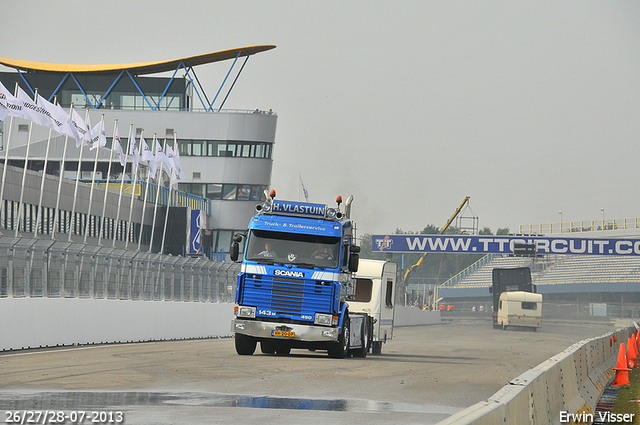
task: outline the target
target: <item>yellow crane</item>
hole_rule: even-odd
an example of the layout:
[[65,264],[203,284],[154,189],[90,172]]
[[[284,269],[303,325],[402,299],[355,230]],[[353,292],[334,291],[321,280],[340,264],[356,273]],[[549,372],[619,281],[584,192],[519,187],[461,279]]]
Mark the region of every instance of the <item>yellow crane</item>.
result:
[[[442,228],[438,234],[443,234],[455,219],[460,213],[465,206],[469,201],[470,197],[467,196],[447,222],[443,228]],[[406,283],[409,276],[413,271],[417,271],[421,266],[423,262],[429,253],[425,252],[414,265],[407,269],[404,275],[403,281]]]

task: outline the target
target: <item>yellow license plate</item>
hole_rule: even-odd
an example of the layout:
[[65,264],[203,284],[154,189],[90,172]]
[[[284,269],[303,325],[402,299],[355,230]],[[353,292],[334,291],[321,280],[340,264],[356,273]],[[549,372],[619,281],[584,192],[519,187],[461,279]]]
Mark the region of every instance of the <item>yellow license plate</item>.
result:
[[272,331],[272,336],[279,337],[286,337],[291,338],[295,337],[295,332],[291,331],[281,331],[276,330]]

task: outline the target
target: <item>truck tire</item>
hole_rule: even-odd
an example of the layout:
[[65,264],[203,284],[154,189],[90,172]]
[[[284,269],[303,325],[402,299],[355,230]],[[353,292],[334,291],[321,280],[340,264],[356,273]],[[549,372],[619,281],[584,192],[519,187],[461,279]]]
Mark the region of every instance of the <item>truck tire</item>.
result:
[[361,358],[366,358],[368,350],[369,340],[369,325],[367,320],[364,324],[362,331],[362,347],[354,350],[352,350],[353,356]]
[[338,338],[337,342],[331,344],[328,349],[328,353],[329,357],[334,358],[345,358],[349,350],[349,333],[350,331],[349,318],[348,314],[345,314],[342,327],[341,334]]
[[252,355],[256,348],[257,344],[257,340],[249,336],[241,334],[235,333],[235,346],[237,354],[242,355]]
[[261,352],[264,354],[274,354],[276,351],[276,342],[271,340],[263,340],[260,342]]

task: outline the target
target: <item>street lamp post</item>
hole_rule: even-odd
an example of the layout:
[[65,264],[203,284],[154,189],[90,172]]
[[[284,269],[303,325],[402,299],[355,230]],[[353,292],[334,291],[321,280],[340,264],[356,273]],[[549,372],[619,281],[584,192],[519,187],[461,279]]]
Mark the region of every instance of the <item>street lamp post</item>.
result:
[[562,211],[559,211],[560,217],[560,232],[562,233],[563,214]]

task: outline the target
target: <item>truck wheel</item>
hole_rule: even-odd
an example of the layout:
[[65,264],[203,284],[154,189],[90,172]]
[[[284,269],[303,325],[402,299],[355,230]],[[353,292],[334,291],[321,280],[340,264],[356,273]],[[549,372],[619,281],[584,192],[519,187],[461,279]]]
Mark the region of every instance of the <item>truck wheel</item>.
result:
[[352,351],[354,357],[365,358],[367,354],[368,350],[369,338],[369,328],[368,324],[365,323],[362,330],[362,344],[363,344],[362,348],[360,348],[353,350]]
[[506,326],[503,322],[502,327],[502,329],[505,330],[507,330],[507,324]]
[[235,333],[235,346],[237,354],[242,355],[252,355],[256,348],[257,344],[257,340],[249,336],[241,334]]
[[348,352],[349,342],[349,333],[350,329],[349,324],[349,318],[346,313],[343,321],[342,330],[337,342],[331,344],[328,350],[329,357],[334,358],[345,358]]
[[372,354],[376,355],[380,355],[381,354],[382,346],[382,342],[380,341],[375,341],[373,342],[372,343]]
[[270,340],[262,340],[260,343],[261,351],[262,353],[267,354],[274,354],[276,350],[275,343],[274,341]]

